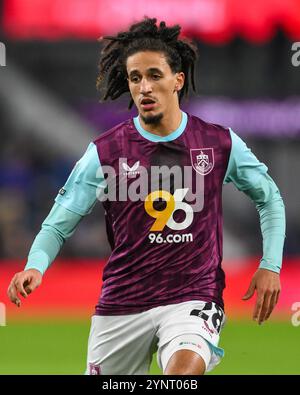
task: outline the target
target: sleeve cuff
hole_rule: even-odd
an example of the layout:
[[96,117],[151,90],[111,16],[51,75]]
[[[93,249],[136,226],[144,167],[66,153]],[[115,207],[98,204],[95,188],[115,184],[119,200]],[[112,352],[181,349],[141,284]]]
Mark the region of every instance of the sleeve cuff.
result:
[[35,251],[37,252],[30,253],[28,257],[27,263],[24,270],[33,269],[39,270],[43,276],[49,266],[49,258],[47,254],[43,251]]
[[264,269],[266,269],[274,272],[278,274],[280,274],[280,272],[281,268],[275,265],[269,263],[263,259],[260,262],[259,268]]

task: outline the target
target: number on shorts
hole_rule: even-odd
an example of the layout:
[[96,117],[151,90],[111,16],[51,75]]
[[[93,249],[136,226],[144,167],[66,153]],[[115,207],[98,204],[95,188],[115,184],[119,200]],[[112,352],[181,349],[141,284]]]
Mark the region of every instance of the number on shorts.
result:
[[211,320],[214,327],[218,333],[220,332],[223,320],[223,312],[221,308],[217,305],[212,303],[213,302],[207,302],[201,310],[194,309],[190,314],[190,315],[194,315],[200,317],[205,321],[209,321],[209,315],[205,313],[204,312],[204,311],[208,312],[214,309],[212,308],[214,307],[216,311],[211,317]]
[[220,332],[223,320],[223,312],[221,308],[219,306],[215,305],[215,309],[218,310],[212,316],[212,324],[213,324],[215,328],[218,333]]

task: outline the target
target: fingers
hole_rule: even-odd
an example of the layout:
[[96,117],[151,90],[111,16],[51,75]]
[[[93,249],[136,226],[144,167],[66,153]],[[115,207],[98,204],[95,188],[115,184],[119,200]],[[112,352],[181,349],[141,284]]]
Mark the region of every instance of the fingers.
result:
[[[279,274],[274,272],[270,270],[259,268],[255,273],[252,279],[254,283],[254,288],[257,292],[257,296],[255,305],[253,313],[253,319],[260,324],[269,318],[274,308],[278,301],[280,290],[281,289],[280,282]],[[246,300],[249,298],[249,295],[253,295],[254,290],[250,285],[249,289],[243,299]]]
[[276,293],[276,300],[275,304],[277,304],[279,299],[280,293],[282,291],[278,290]]
[[24,285],[25,290],[27,294],[28,295],[36,289],[40,284],[40,282],[36,279],[34,277],[29,280],[31,281],[26,282]]
[[15,286],[18,293],[19,292],[25,299],[27,296],[27,294],[24,288],[24,283],[25,281],[23,280],[26,280],[20,277],[17,277],[14,283]]
[[275,301],[278,300],[277,296],[277,292],[274,292],[271,297],[270,300],[270,302],[268,310],[265,315],[264,320],[267,320],[270,316],[277,302]]
[[32,291],[30,287],[28,285],[27,287],[26,285],[25,290],[28,296],[29,295],[30,295]]
[[7,294],[10,300],[19,307],[20,307],[21,303],[20,299],[18,297],[17,290],[14,283],[14,277],[10,284],[8,288]]
[[275,307],[278,302],[280,293],[280,289],[279,291],[275,291],[272,296],[270,305],[269,310],[266,315],[265,320],[267,320],[270,316]]
[[280,291],[262,291],[259,293],[258,291],[258,296],[254,312],[253,317],[254,320],[258,321],[259,324],[261,324],[269,318],[277,303],[279,298]]
[[27,278],[28,276],[21,273],[17,273],[13,278],[8,288],[7,293],[9,299],[19,307],[21,306],[21,301],[19,298],[18,294],[21,294],[25,299],[28,295],[28,292],[26,291],[25,286],[26,282],[28,285],[28,280]]
[[250,299],[253,295],[255,290],[255,282],[252,280],[248,289],[246,293],[242,298],[242,300],[246,300]]
[[268,291],[264,293],[264,298],[261,310],[260,309],[260,313],[258,317],[258,323],[260,324],[264,321],[267,314],[271,306],[271,302],[273,294],[270,292]]
[[257,294],[257,298],[253,314],[253,320],[258,321],[259,316],[260,318],[261,311],[263,307],[264,299],[264,293],[260,291],[258,291]]
[[20,308],[21,302],[19,296],[19,294],[26,298],[30,294],[41,284],[42,280],[42,274],[38,270],[34,269],[29,269],[22,272],[17,273],[13,278],[8,288],[7,292],[8,298]]

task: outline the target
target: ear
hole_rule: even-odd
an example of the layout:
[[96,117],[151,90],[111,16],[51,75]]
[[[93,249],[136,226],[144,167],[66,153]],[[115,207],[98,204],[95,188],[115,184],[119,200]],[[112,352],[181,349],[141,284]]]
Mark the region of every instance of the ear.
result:
[[185,74],[182,72],[178,72],[180,73],[176,73],[176,80],[175,87],[175,91],[179,91],[183,88],[185,80]]

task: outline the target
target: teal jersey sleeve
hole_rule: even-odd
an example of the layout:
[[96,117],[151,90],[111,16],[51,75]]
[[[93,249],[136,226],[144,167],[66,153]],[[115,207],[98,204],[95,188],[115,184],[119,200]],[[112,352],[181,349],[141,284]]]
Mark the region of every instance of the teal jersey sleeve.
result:
[[56,202],[47,217],[42,224],[42,227],[40,231],[37,235],[33,243],[29,253],[25,270],[30,269],[34,269],[39,270],[43,275],[54,260],[62,247],[66,239],[72,236],[77,226],[83,217],[76,213],[65,208]]
[[82,216],[89,214],[92,210],[97,201],[97,197],[99,198],[105,189],[106,185],[99,158],[96,145],[94,143],[90,143],[83,157],[77,162],[65,184],[60,190],[55,200],[58,203],[65,208]]
[[263,255],[259,267],[279,273],[281,268],[286,226],[285,215],[285,209],[283,201],[278,188],[272,178],[267,174],[268,169],[264,164],[259,161],[243,141],[230,129],[232,144],[230,157],[226,174],[224,180],[224,184],[231,182],[241,191],[251,198],[256,205],[260,219],[260,224],[263,240]]
[[232,181],[239,191],[243,191],[248,189],[255,185],[257,181],[262,175],[267,173],[268,169],[266,165],[260,162],[252,152],[241,138],[230,129],[230,132],[232,143],[231,151],[227,171],[224,180],[224,185]]
[[41,230],[37,235],[33,243],[29,253],[25,270],[33,268],[38,270],[43,274],[51,264],[56,257],[64,243],[74,232],[82,217],[90,213],[97,201],[97,198],[100,198],[106,187],[106,182],[102,170],[98,154],[97,149],[94,143],[90,143],[85,153],[74,167],[63,188],[61,188],[55,200],[55,203],[46,219],[42,224]]

